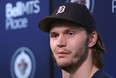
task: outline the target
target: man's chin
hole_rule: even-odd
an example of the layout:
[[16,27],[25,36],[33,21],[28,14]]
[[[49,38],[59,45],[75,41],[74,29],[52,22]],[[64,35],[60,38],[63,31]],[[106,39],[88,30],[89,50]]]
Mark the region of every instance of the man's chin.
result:
[[72,70],[72,64],[62,64],[64,65],[59,64],[58,67],[61,68],[61,69],[66,71],[69,72]]
[[65,58],[59,58],[61,59],[56,59],[58,60],[54,59],[54,63],[60,68],[64,70],[66,70],[70,68],[71,65],[72,67],[72,63],[68,62],[70,61]]
[[61,69],[65,69],[69,68],[71,64],[70,63],[66,63],[66,61],[64,62],[60,63],[62,62],[58,63],[57,62],[57,66],[61,68]]

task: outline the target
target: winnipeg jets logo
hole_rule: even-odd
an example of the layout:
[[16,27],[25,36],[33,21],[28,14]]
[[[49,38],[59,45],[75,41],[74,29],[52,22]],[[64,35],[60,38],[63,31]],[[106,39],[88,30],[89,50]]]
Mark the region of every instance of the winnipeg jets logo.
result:
[[56,14],[56,15],[60,13],[63,13],[65,10],[66,6],[60,6]]
[[21,75],[25,75],[25,74],[27,70],[28,65],[29,66],[27,61],[23,58],[18,62],[20,63],[17,63],[17,67],[19,72],[20,72]]
[[12,78],[33,78],[35,71],[35,59],[33,55],[31,50],[29,48],[25,47],[20,47],[22,48],[17,49],[12,58],[11,63],[11,72]]
[[90,11],[92,14],[94,7],[94,0],[66,0],[67,3],[77,3],[86,5],[87,7]]

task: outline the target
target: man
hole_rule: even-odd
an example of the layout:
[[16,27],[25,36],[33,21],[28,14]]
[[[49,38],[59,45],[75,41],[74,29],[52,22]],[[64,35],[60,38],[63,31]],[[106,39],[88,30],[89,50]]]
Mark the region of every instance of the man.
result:
[[103,54],[105,49],[102,41],[99,35],[96,30],[95,23],[95,22],[91,14],[85,5],[74,3],[68,3],[58,7],[53,13],[51,16],[46,17],[40,21],[39,25],[40,29],[44,31],[49,33],[50,41],[50,45],[54,59],[55,63],[62,69],[62,77],[65,78],[112,78],[102,70],[103,64],[102,58],[102,54]]

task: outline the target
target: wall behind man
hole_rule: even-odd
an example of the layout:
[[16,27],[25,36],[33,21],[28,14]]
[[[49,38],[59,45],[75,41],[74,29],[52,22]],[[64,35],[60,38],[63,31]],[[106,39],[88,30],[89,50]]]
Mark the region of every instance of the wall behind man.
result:
[[[0,63],[0,78],[27,78],[61,78],[61,71],[55,66],[51,60],[51,54],[49,46],[49,41],[48,34],[43,32],[42,31],[38,29],[38,23],[43,17],[47,16],[58,6],[63,3],[72,1],[76,1],[76,0],[17,0],[0,0],[0,11],[1,9],[0,16]],[[116,24],[115,19],[116,21],[116,0],[101,0],[103,1],[95,0],[84,0],[88,2],[88,7],[92,13],[96,20],[96,23],[97,29],[101,34],[103,38],[104,42],[106,46],[106,51],[107,53],[105,54],[104,59],[105,65],[104,70],[113,76],[116,77],[116,73],[115,68],[116,70],[116,64],[115,60],[116,50],[115,48],[116,46],[115,42],[116,38],[115,34]],[[82,0],[78,0],[77,1],[81,1]]]
[[48,43],[48,34],[45,33],[38,29],[38,22],[44,17],[48,15],[49,15],[49,0],[0,0],[0,41],[0,78],[51,78],[50,59],[50,55]]

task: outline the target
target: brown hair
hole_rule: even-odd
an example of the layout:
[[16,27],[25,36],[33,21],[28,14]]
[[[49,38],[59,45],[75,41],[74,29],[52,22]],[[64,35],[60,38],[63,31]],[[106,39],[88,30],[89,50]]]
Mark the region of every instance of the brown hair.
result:
[[[92,52],[93,64],[100,69],[104,66],[102,55],[104,54],[105,50],[104,44],[102,40],[102,38],[101,38],[99,33],[96,34],[98,34],[97,37],[98,37],[96,43],[92,48]],[[88,34],[89,36],[93,31],[97,31],[94,29],[84,27]]]
[[98,38],[96,43],[93,47],[92,49],[93,53],[92,56],[93,54],[93,62],[96,66],[97,67],[101,69],[104,65],[103,62],[102,56],[105,51],[105,48],[102,40],[99,34],[98,33]]

